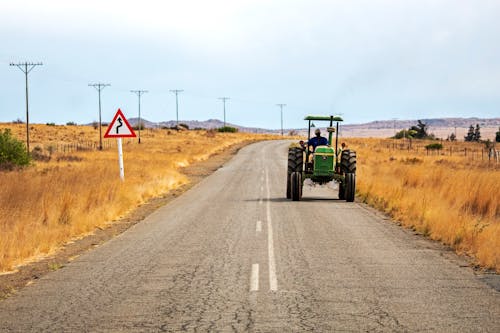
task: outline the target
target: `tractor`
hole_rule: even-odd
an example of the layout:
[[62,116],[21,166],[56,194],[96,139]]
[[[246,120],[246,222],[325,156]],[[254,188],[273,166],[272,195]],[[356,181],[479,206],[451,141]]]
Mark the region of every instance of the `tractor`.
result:
[[[338,195],[339,199],[349,202],[353,202],[355,195],[356,171],[356,152],[349,149],[340,150],[338,146],[338,135],[339,123],[344,120],[338,116],[318,116],[308,115],[304,120],[308,121],[308,141],[305,143],[301,141],[300,145],[293,144],[288,151],[287,182],[286,197],[295,201],[299,201],[302,196],[302,190],[305,179],[310,178],[314,183],[325,184],[332,181],[336,181],[339,185],[339,191]],[[328,141],[327,145],[318,145],[313,151],[313,146],[309,144],[311,137],[311,128],[315,126],[313,122],[320,122],[325,121],[330,124],[327,128],[328,136]],[[333,133],[336,133],[334,147],[332,141],[333,137]]]

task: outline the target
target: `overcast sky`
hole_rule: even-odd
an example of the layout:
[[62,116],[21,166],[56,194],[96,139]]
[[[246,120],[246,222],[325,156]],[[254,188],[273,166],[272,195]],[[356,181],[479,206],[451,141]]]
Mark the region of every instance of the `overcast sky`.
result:
[[285,103],[285,127],[303,127],[305,114],[342,114],[348,124],[393,118],[406,119],[445,117],[500,117],[500,1],[350,0],[341,1],[187,0],[168,1],[88,0],[84,1],[50,0],[0,0],[0,121],[25,120],[24,75],[18,68],[9,66],[10,62],[31,61],[44,63],[30,72],[30,121],[40,123],[92,122],[98,118],[98,95],[89,83],[98,82],[111,83],[102,93],[103,121],[110,121],[117,108],[121,107],[127,117],[137,117],[137,96],[129,92],[134,89],[149,89],[142,99],[142,116],[154,122],[175,119],[175,97],[169,89],[184,89],[179,96],[179,118],[190,120],[223,119],[222,103],[217,97],[228,96],[226,121],[240,125],[276,128],[280,127],[278,103]]

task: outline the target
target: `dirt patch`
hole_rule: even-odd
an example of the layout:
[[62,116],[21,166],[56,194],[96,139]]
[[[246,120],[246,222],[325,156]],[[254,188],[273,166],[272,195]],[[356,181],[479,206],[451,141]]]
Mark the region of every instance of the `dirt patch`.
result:
[[0,300],[6,298],[25,286],[32,283],[44,275],[50,272],[63,267],[83,253],[106,242],[117,235],[121,234],[132,226],[139,222],[156,210],[187,191],[206,177],[211,174],[232,158],[241,148],[253,142],[254,141],[246,141],[229,147],[220,153],[212,156],[208,159],[181,169],[181,172],[189,178],[189,183],[171,191],[160,197],[153,198],[133,211],[123,218],[117,221],[105,228],[96,229],[94,233],[73,242],[69,243],[59,250],[55,255],[47,257],[41,260],[19,267],[17,271],[10,273],[0,275]]

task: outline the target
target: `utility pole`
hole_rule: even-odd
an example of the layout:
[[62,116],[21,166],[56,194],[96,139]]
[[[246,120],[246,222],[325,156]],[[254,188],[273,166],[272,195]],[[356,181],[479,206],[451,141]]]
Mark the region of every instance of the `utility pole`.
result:
[[403,126],[403,141],[405,144],[406,140],[406,134],[407,132]]
[[140,145],[141,141],[141,137],[140,136],[142,123],[141,125],[141,95],[148,92],[147,90],[131,90],[131,92],[137,94],[138,98],[138,116],[139,120],[138,125],[138,142]]
[[281,133],[282,137],[284,135],[283,130],[283,107],[287,105],[285,104],[275,104],[280,107],[281,113]]
[[224,119],[224,127],[226,127],[226,110],[225,106],[226,104],[226,100],[228,100],[231,98],[227,97],[222,97],[218,98],[218,99],[223,101],[223,105]]
[[22,63],[10,63],[10,66],[17,66],[25,75],[25,88],[26,110],[26,133],[27,151],[28,155],[30,154],[29,137],[29,112],[28,91],[28,75],[29,73],[34,67],[43,65],[44,64],[40,62],[38,63],[33,63],[26,62]]
[[178,107],[178,93],[183,92],[183,90],[175,89],[174,90],[170,90],[170,92],[175,93],[176,99],[176,123],[178,126],[179,122]]
[[105,87],[110,86],[112,86],[110,84],[102,83],[96,83],[92,84],[88,84],[88,86],[92,86],[93,87],[98,91],[99,101],[99,140],[100,138],[99,145],[99,150],[101,150],[103,149],[102,140],[102,127],[101,108],[101,92]]
[[393,122],[393,126],[394,138],[396,138],[396,133],[397,135],[396,128],[396,121],[399,119],[397,118],[392,118]]

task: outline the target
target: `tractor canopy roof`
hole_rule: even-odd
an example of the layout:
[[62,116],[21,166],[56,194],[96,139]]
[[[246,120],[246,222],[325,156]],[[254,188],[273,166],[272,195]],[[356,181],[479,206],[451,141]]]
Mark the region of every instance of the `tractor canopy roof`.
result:
[[330,121],[330,120],[338,122],[340,122],[344,120],[339,116],[335,116],[331,115],[327,116],[323,115],[309,115],[305,117],[304,120],[321,121]]

